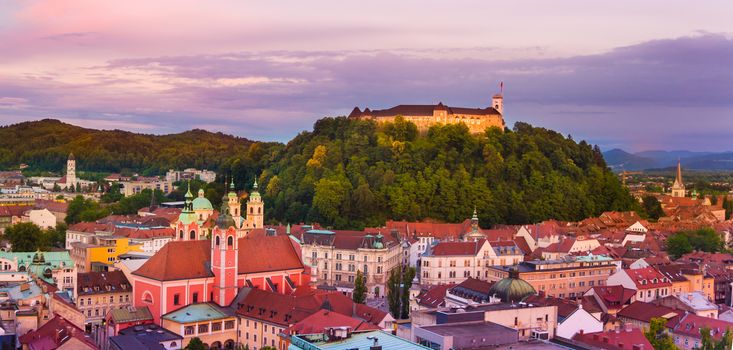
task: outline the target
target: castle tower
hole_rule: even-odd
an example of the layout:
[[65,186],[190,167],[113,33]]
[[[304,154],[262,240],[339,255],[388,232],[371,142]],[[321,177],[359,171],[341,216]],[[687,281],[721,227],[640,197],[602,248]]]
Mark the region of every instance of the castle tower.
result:
[[76,166],[75,157],[73,153],[70,153],[67,160],[66,183],[66,188],[76,188],[77,180],[75,172]]
[[492,107],[498,111],[502,116],[503,114],[503,94],[499,93],[501,94],[495,94],[492,98]]
[[198,240],[200,237],[200,228],[197,222],[197,218],[193,208],[193,196],[190,190],[190,181],[188,185],[188,190],[185,196],[185,202],[184,207],[180,213],[178,222],[176,226],[176,233],[175,240]]
[[672,191],[671,196],[674,197],[685,197],[686,192],[685,190],[685,186],[682,179],[681,167],[681,163],[680,160],[678,160],[676,177],[674,182],[672,186]]
[[247,203],[247,221],[249,228],[260,228],[264,227],[264,204],[261,197],[260,193],[258,191],[258,185],[256,179],[249,199]]
[[211,301],[223,307],[230,305],[236,296],[237,292],[238,258],[238,240],[236,231],[234,227],[222,228],[216,226],[212,232],[211,249],[211,268],[214,275],[214,282]]

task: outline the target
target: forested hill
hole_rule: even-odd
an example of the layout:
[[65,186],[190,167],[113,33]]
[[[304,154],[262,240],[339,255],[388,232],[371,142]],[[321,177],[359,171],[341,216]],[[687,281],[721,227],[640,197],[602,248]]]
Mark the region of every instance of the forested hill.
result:
[[54,119],[45,119],[39,121],[25,122],[8,126],[0,127],[0,168],[5,169],[16,167],[22,163],[28,164],[31,169],[54,171],[65,169],[65,163],[70,152],[77,156],[77,168],[83,171],[116,172],[127,170],[148,174],[164,174],[169,168],[182,169],[188,167],[204,168],[216,170],[227,166],[234,157],[245,157],[253,152],[261,153],[263,148],[281,148],[283,145],[255,143],[247,139],[197,129],[176,134],[164,135],[139,134],[120,130],[101,130],[89,129],[64,123]]
[[629,210],[635,205],[632,198],[606,166],[600,150],[582,141],[578,143],[556,132],[517,122],[514,128],[503,133],[493,128],[481,135],[471,135],[465,125],[434,126],[427,135],[418,135],[414,124],[401,121],[379,127],[372,121],[353,120],[341,117],[320,119],[312,132],[305,132],[290,141],[260,176],[268,209],[267,215],[270,221],[289,222],[317,222],[339,228],[379,225],[390,219],[419,220],[430,219],[449,222],[458,222],[470,217],[475,206],[483,225],[495,223],[529,223],[546,219],[577,220],[609,210]]

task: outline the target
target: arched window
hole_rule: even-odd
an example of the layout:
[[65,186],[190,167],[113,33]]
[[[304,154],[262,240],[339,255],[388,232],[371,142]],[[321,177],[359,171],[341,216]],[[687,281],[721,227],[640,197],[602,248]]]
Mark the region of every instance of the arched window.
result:
[[184,231],[182,230],[180,230],[179,237],[181,239],[185,238],[184,237]]
[[220,245],[220,238],[217,234],[217,236],[215,236],[215,245],[218,246]]
[[203,214],[199,214],[199,220],[202,221],[203,221]]
[[227,240],[227,244],[228,246],[232,246],[233,244],[233,236],[228,236]]
[[153,298],[152,293],[148,292],[150,291],[146,291],[143,293],[142,300],[145,303],[152,304],[153,302]]
[[195,240],[196,238],[196,233],[193,229],[192,231],[190,231],[189,237],[191,240]]
[[260,207],[258,207],[258,214],[261,214],[262,210],[262,208]]
[[250,214],[253,214],[254,212],[254,207],[250,207]]

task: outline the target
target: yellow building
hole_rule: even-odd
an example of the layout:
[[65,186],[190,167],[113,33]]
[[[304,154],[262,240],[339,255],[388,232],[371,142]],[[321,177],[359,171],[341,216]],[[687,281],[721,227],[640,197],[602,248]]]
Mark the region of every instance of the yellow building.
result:
[[212,303],[200,303],[196,304],[192,304],[169,313],[162,316],[161,322],[163,327],[176,334],[183,336],[182,347],[186,347],[193,337],[197,337],[205,344],[206,348],[213,348],[220,349],[227,348],[232,348],[237,338],[236,320],[236,316],[227,314],[222,308]]
[[661,265],[657,266],[657,270],[670,280],[673,283],[669,294],[674,295],[700,291],[711,300],[715,300],[714,278],[705,274],[695,267],[684,265],[672,264],[674,265]]
[[78,272],[87,272],[97,270],[105,270],[104,266],[110,266],[115,262],[119,260],[119,256],[133,252],[142,252],[142,244],[130,244],[129,238],[123,237],[107,236],[109,237],[97,237],[94,244],[79,242],[75,242],[71,244],[71,256],[77,268]]

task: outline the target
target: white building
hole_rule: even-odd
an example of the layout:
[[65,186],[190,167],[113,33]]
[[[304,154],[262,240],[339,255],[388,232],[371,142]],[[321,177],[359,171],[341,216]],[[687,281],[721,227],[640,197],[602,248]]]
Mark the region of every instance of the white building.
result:
[[52,212],[47,209],[34,209],[27,212],[24,216],[23,221],[30,222],[43,229],[53,228],[56,227],[57,222],[57,218]]
[[569,315],[558,322],[556,335],[568,339],[572,339],[573,336],[582,330],[585,333],[603,332],[604,328],[603,322],[595,317],[587,311],[583,309],[582,305],[579,305],[579,307]]
[[470,277],[482,279],[488,278],[488,268],[492,266],[505,266],[518,264],[524,260],[524,254],[513,241],[501,241],[489,242],[485,239],[472,241],[439,242],[429,248],[421,258],[420,275],[420,284],[425,285],[459,283]]
[[197,179],[209,183],[214,182],[216,178],[216,173],[212,171],[204,169],[205,170],[200,170],[193,168],[189,168],[184,170],[177,170],[171,169],[166,173],[166,177],[167,181],[172,183],[178,181]]

